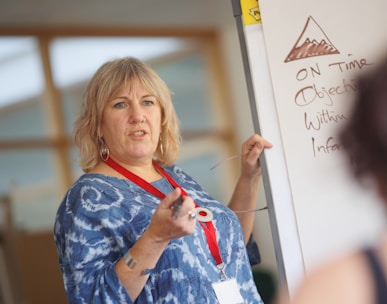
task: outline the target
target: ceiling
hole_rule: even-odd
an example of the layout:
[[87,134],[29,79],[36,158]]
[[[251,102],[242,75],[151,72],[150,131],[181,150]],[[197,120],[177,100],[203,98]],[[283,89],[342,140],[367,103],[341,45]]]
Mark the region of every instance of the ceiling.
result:
[[123,27],[152,29],[159,30],[164,28],[191,29],[217,29],[227,24],[235,22],[232,9],[232,0],[0,0],[0,34],[6,34],[7,30],[11,32],[17,29],[80,27]]

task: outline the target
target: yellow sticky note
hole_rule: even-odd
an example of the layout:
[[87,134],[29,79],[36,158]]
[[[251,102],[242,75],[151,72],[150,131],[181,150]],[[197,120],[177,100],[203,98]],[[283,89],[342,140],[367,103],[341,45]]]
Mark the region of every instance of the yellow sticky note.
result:
[[240,0],[242,12],[243,21],[245,25],[262,23],[261,22],[261,16],[259,7],[258,0]]

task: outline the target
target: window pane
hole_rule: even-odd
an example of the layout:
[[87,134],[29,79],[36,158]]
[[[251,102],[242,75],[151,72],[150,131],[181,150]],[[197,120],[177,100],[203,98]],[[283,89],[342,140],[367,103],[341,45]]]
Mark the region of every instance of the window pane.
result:
[[164,81],[166,82],[173,94],[172,98],[180,121],[182,131],[192,131],[213,130],[215,126],[211,117],[211,102],[209,99],[208,86],[206,82],[207,77],[206,72],[206,67],[201,53],[195,53],[164,63],[155,65],[154,67]]
[[36,99],[30,99],[23,102],[7,106],[0,108],[0,140],[9,139],[27,139],[41,138],[47,135],[49,130],[47,128],[44,111],[41,101],[35,98]]
[[55,214],[61,195],[58,190],[58,186],[55,181],[54,162],[52,151],[36,149],[38,150],[24,150],[20,151],[16,150],[4,151],[0,151],[0,167],[2,168],[0,176],[0,192],[10,196],[12,204],[12,209],[14,221],[17,227],[23,230],[40,229],[52,229],[53,221]]
[[38,49],[38,45],[36,39],[31,37],[8,37],[10,38],[0,37],[0,74],[1,84],[0,107],[12,103],[22,101],[41,94],[44,85],[44,81]]
[[1,81],[0,108],[0,139],[10,139],[39,137],[48,133],[46,129],[43,108],[40,104],[39,99],[41,101],[44,82],[38,46],[36,39],[31,37],[10,37],[8,38],[0,37],[0,77]]
[[62,38],[53,40],[50,52],[55,82],[61,88],[77,83],[88,80],[98,67],[107,61],[118,57],[129,56],[136,57],[145,61],[184,49],[188,42],[186,40],[174,38],[90,38],[84,37],[82,38]]

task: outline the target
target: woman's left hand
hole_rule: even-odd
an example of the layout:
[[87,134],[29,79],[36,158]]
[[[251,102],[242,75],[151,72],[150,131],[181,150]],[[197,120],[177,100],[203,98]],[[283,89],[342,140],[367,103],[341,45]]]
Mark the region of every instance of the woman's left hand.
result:
[[[229,204],[229,207],[236,212],[241,224],[246,244],[247,243],[251,235],[253,228],[255,216],[254,212],[244,212],[247,210],[254,210],[256,207],[256,203],[258,191],[258,185],[262,173],[259,158],[265,148],[272,148],[272,144],[257,134],[255,134],[247,139],[242,145],[242,163],[241,174],[238,180]],[[238,211],[244,211],[239,214]]]
[[241,175],[244,177],[251,178],[256,177],[260,177],[262,173],[260,164],[259,159],[261,154],[265,148],[271,148],[272,144],[256,133],[249,138],[242,144],[242,162]]

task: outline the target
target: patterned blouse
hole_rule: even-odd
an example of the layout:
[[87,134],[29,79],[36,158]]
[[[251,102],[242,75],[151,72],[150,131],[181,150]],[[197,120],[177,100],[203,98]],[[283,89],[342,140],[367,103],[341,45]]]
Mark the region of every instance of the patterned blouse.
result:
[[[209,250],[207,240],[199,222],[193,234],[170,241],[151,274],[141,293],[135,301],[130,298],[115,271],[115,265],[145,231],[160,200],[130,181],[99,174],[84,174],[74,184],[67,193],[57,212],[54,231],[60,266],[69,303],[79,304],[122,303],[177,303],[214,304],[218,303],[212,284],[220,281],[220,273]],[[193,199],[197,205],[210,209],[214,216],[213,221],[221,255],[225,266],[224,270],[228,278],[235,278],[245,303],[263,303],[258,292],[253,279],[239,220],[231,210],[215,200],[204,191],[201,186],[177,166],[163,168]]]

